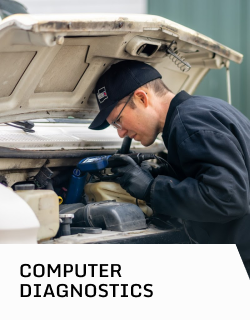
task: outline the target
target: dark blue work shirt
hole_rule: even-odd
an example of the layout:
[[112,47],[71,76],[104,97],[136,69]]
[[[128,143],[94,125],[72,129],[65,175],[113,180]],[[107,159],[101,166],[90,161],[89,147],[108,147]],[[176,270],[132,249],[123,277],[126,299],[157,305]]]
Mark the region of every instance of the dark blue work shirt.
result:
[[201,96],[191,96],[183,90],[175,96],[171,102],[163,131],[163,139],[168,151],[168,161],[171,165],[169,176],[159,176],[155,179],[151,191],[151,204],[155,214],[165,214],[186,220],[193,230],[197,241],[201,243],[233,243],[237,245],[243,260],[250,260],[250,183],[249,179],[250,173],[250,121],[234,107],[219,99]]

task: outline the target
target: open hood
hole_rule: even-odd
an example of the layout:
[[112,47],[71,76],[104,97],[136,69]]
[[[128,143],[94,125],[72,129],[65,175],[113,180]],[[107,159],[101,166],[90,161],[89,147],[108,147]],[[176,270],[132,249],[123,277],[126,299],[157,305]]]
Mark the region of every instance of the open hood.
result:
[[[94,118],[98,110],[93,91],[96,82],[102,73],[114,63],[120,60],[130,59],[143,61],[152,65],[162,74],[163,80],[172,91],[176,93],[183,89],[192,94],[209,69],[218,69],[228,65],[230,60],[241,64],[242,55],[205,36],[183,26],[161,17],[148,15],[89,14],[69,15],[34,15],[20,14],[8,17],[0,23],[0,122],[9,122],[40,118],[61,118],[72,117],[89,119]],[[166,52],[171,43],[172,54]],[[191,65],[191,70],[185,62]]]

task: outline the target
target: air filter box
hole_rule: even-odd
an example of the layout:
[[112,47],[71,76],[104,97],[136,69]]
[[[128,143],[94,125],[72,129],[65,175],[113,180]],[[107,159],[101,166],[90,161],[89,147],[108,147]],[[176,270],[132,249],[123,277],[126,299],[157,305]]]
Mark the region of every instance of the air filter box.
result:
[[75,215],[71,225],[71,227],[97,227],[113,231],[119,231],[123,232],[141,229],[146,229],[146,222],[145,217],[141,209],[135,205],[130,203],[123,203],[112,201],[105,201],[99,202],[91,203],[82,208],[75,212]]

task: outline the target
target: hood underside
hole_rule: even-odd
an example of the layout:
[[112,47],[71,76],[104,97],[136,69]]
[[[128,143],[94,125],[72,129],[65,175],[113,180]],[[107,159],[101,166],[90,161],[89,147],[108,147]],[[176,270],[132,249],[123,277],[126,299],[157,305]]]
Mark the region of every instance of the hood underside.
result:
[[[78,15],[14,15],[3,20],[0,24],[0,122],[9,122],[40,118],[63,118],[70,117],[93,119],[98,111],[97,103],[92,92],[98,79],[102,73],[114,63],[121,60],[139,60],[150,64],[160,72],[166,85],[175,93],[184,90],[192,94],[209,69],[219,69],[228,65],[230,60],[240,64],[244,56],[205,36],[183,26],[161,17],[148,15],[134,15],[80,14]],[[183,72],[183,58],[192,66],[188,72]],[[180,57],[165,53],[170,44],[172,50]]]

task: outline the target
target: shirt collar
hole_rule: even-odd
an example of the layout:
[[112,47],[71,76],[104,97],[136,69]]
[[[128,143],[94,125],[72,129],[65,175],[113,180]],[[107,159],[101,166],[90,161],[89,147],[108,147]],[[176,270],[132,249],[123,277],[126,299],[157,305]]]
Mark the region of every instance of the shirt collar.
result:
[[180,92],[174,96],[175,97],[171,100],[165,123],[163,130],[162,136],[166,136],[168,133],[171,125],[172,119],[174,117],[172,117],[177,107],[183,102],[191,97],[187,92],[183,91]]

